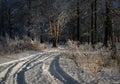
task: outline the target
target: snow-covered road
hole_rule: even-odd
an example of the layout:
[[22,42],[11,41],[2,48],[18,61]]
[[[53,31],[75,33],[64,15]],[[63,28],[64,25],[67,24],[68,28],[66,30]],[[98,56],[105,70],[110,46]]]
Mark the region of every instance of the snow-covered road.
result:
[[19,58],[21,59],[17,59],[9,62],[3,63],[0,64],[0,84],[78,84],[78,82],[66,73],[63,70],[60,66],[59,63],[59,58],[61,50],[62,49],[49,49],[51,50],[46,50],[43,52],[38,53],[30,56]]

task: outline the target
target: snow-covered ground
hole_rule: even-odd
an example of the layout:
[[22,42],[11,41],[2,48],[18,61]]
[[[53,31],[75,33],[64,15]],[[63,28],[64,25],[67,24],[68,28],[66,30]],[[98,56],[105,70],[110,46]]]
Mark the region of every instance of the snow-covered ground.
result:
[[26,52],[19,54],[11,56],[7,56],[1,57],[0,64],[0,84],[74,84],[78,84],[78,82],[70,76],[64,72],[62,68],[60,66],[59,62],[60,52],[64,49],[60,48],[56,49],[52,48],[51,49],[47,49],[41,52],[31,52],[33,51]]
[[[60,57],[60,65],[62,68],[64,72],[75,79],[79,82],[79,84],[120,84],[120,71],[115,67],[103,67],[101,71],[96,73],[89,72],[85,70],[84,69],[82,66],[78,68],[75,64],[73,60],[69,59],[66,59],[62,57],[61,59]],[[67,84],[76,84],[78,83],[64,83]]]
[[[120,75],[118,74],[114,76],[111,76],[109,75],[110,71],[109,69],[107,70],[104,69],[102,73],[97,73],[96,75],[89,73],[85,72],[81,69],[76,66],[73,60],[70,60],[72,59],[62,57],[60,53],[63,52],[64,52],[64,48],[60,48],[54,49],[56,48],[49,48],[51,49],[47,49],[41,52],[34,52],[32,51],[26,52],[16,55],[11,56],[1,57],[0,62],[0,84],[96,84],[95,77],[97,77],[97,84],[120,84]],[[108,72],[105,72],[106,71]]]

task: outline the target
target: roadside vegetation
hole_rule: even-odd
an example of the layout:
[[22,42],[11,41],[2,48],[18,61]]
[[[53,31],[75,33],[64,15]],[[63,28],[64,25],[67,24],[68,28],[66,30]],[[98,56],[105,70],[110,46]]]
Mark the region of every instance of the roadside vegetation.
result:
[[112,53],[111,49],[107,48],[102,46],[102,43],[98,43],[97,46],[96,44],[94,49],[91,44],[86,43],[78,46],[78,43],[74,41],[68,41],[67,45],[68,47],[66,51],[66,52],[63,53],[63,57],[64,55],[67,59],[68,58],[72,59],[79,68],[81,68],[86,71],[94,73],[101,72],[102,69],[107,67],[115,69],[115,68],[118,69],[118,73],[120,69],[120,54],[119,51],[120,53],[119,49],[116,56],[116,59],[112,59],[111,56],[111,51]]
[[1,56],[13,54],[18,53],[25,51],[33,50],[34,51],[40,51],[44,49],[45,47],[45,45],[43,44],[38,43],[40,42],[34,41],[33,41],[29,38],[23,39],[21,40],[16,38],[15,40],[8,38],[2,38],[2,41],[0,41],[0,54]]

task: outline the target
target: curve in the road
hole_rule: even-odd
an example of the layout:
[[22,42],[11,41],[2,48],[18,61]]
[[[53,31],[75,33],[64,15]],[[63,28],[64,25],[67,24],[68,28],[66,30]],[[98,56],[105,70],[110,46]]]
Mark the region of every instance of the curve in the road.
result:
[[[27,84],[25,80],[25,72],[34,67],[38,65],[39,64],[44,63],[41,61],[43,61],[54,55],[51,51],[50,53],[45,53],[42,55],[38,55],[34,58],[33,59],[28,61],[28,62],[24,64],[24,67],[20,67],[23,69],[17,73],[17,84]],[[34,66],[30,66],[30,64],[33,64],[33,65]],[[40,59],[41,57],[41,60],[38,59]],[[32,63],[36,63],[34,64]],[[42,58],[42,57],[43,57],[44,58]],[[29,68],[29,69],[28,70],[28,68]],[[22,80],[22,81],[21,82],[21,80]]]
[[[27,68],[25,67],[29,66],[30,63],[32,63],[38,59],[40,59],[40,58],[45,56],[43,55],[48,55],[52,53],[47,54],[49,53],[44,53],[41,55],[42,54],[37,55],[39,54],[33,56],[31,59],[26,60],[26,59],[22,61],[16,61],[18,60],[13,61],[12,60],[13,64],[10,64],[6,73],[5,72],[5,76],[0,80],[0,84],[5,84],[7,81],[7,83],[11,81],[11,80],[8,79],[12,79],[14,82],[15,78],[18,84],[26,84],[25,81],[24,76],[24,74]],[[19,71],[19,69],[22,69],[22,71]],[[17,74],[17,80],[15,77]],[[21,81],[21,78],[24,79],[24,80]],[[12,76],[8,76],[10,75],[14,75]],[[18,64],[23,63],[20,65]],[[13,70],[16,69],[16,71]],[[23,57],[22,59],[24,59]],[[12,74],[11,73],[12,71]]]
[[81,84],[79,82],[74,79],[66,73],[64,72],[60,66],[59,61],[59,56],[56,56],[52,62],[50,66],[50,69],[49,70],[52,75],[56,78],[61,81],[65,84]]
[[[23,67],[21,71],[17,73],[17,84],[27,84],[25,80],[25,73],[28,69],[29,65],[37,60],[42,57],[46,55],[46,53],[44,54],[39,56],[38,54],[34,59],[32,59],[26,63],[24,65],[24,69]],[[39,64],[43,62],[39,62],[33,66],[30,67],[29,69],[30,69]],[[51,54],[50,52],[49,56]],[[21,82],[21,80],[22,80],[22,81]]]

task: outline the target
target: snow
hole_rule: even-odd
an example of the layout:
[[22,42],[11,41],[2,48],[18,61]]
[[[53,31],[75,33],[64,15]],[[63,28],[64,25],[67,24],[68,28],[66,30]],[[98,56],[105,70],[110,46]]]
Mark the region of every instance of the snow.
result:
[[33,55],[37,53],[38,53],[40,52],[32,51],[25,51],[22,53],[12,55],[4,56],[0,56],[0,64],[3,63],[9,62],[15,60],[17,60],[24,57],[24,56],[27,57]]
[[81,84],[120,84],[120,71],[115,67],[105,67],[99,72],[95,73],[91,73],[86,71],[81,67],[77,68],[79,67],[76,67],[74,62],[72,61],[74,60],[68,59],[66,61],[66,59],[62,57],[61,59],[60,57],[60,60],[61,68],[68,74],[75,79]]
[[[6,56],[2,58],[7,60],[7,62],[1,61],[0,68],[0,84],[27,84],[25,83],[30,84],[39,84],[39,82],[47,84],[52,83],[56,84],[60,83],[61,84],[60,81],[55,78],[51,74],[49,70],[50,65],[52,61],[54,58],[54,57],[58,56],[59,52],[59,49],[52,48],[54,49],[47,49],[41,52],[36,52],[31,54],[27,52],[26,51],[26,55],[24,51],[24,54],[22,53],[18,55],[9,56],[10,57],[12,58],[10,59],[6,59],[8,58],[8,56]],[[36,75],[34,74],[37,73]],[[38,66],[40,67],[37,67]]]
[[120,84],[120,74],[118,73],[119,71],[113,67],[114,68],[106,68],[102,69],[102,71],[95,74],[87,72],[84,71],[81,67],[77,67],[73,60],[70,59],[65,57],[61,56],[61,52],[65,52],[65,49],[62,47],[58,47],[60,48],[52,48],[46,49],[41,52],[32,52],[31,54],[31,51],[22,53],[17,55],[9,56],[9,59],[11,56],[11,60],[7,59],[8,58],[8,56],[3,58],[8,60],[6,61],[8,62],[0,62],[0,84],[96,84],[94,83],[101,84]]

